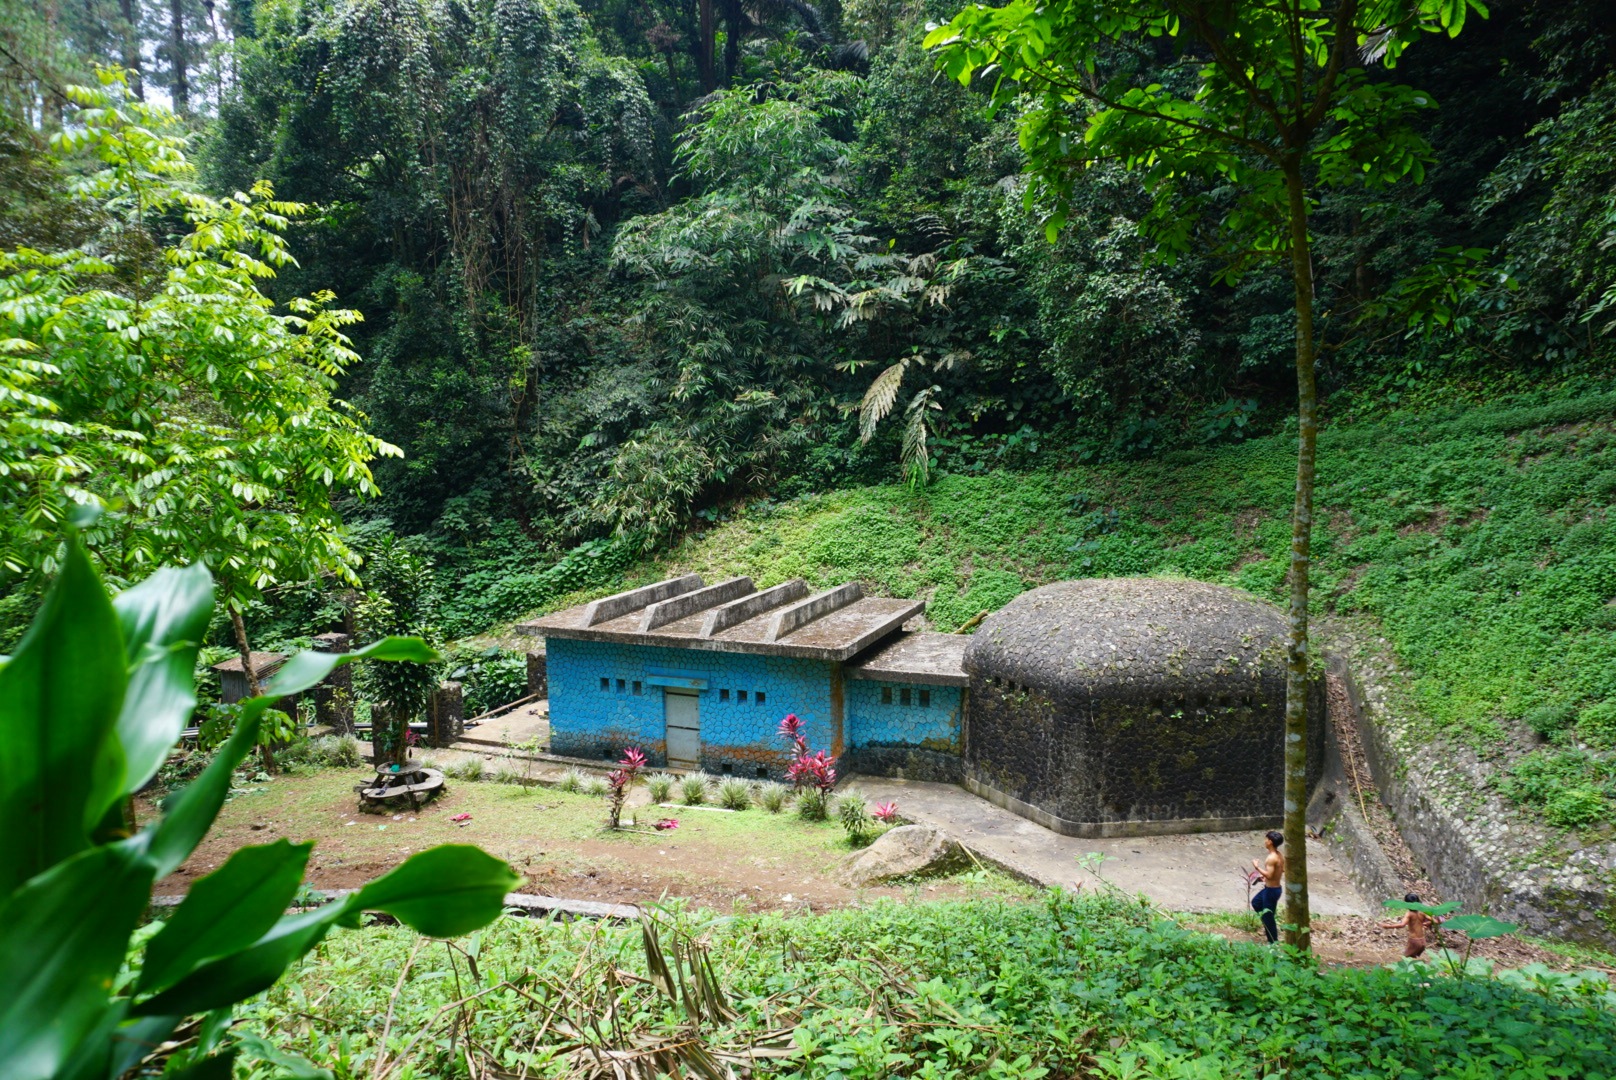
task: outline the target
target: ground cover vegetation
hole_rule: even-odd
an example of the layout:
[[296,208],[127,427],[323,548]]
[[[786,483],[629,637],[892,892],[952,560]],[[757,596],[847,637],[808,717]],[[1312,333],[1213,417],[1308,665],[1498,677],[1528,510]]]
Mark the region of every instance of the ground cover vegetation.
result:
[[[66,558],[60,524],[84,503],[102,510],[81,532],[90,560],[118,587],[167,562],[209,566],[225,601],[181,651],[199,665],[237,651],[256,694],[253,648],[293,649],[338,626],[371,643],[401,633],[451,641],[676,567],[867,582],[898,595],[928,595],[935,624],[955,628],[1035,583],[1073,574],[1186,573],[1309,607],[1295,555],[1311,560],[1312,609],[1365,621],[1405,662],[1430,729],[1487,749],[1524,726],[1541,744],[1499,759],[1498,790],[1554,826],[1597,834],[1616,807],[1611,363],[1616,357],[1616,10],[1597,0],[1326,4],[1339,26],[1284,5],[1012,3],[994,11],[947,0],[253,0],[98,0],[69,6],[0,0],[0,651],[16,650]],[[396,755],[434,679],[458,671],[479,707],[511,699],[521,665],[485,639],[372,671],[357,685],[379,756]],[[1173,1075],[1191,1044],[1123,1031],[1121,1046],[1082,1043],[1095,1068]],[[890,1045],[802,1057],[834,1072],[909,1067],[918,1033]],[[196,711],[211,739],[277,741],[242,707]],[[970,1071],[1072,1067],[1066,1049],[981,1057]],[[794,804],[811,819],[830,815],[817,774]],[[1554,1044],[1532,1068],[1591,1076]],[[1274,55],[1220,56],[1235,25],[1244,49],[1289,42]],[[1412,984],[1377,1000],[1430,1004]],[[1308,483],[1316,404],[1317,485]],[[1160,137],[1188,119],[1190,143]]]
[[[1299,1076],[1312,1077],[1608,1076],[1616,1045],[1612,1014],[1596,1003],[1606,984],[1539,976],[1537,991],[1492,978],[1440,976],[1424,965],[1320,970],[1270,950],[1181,929],[1133,900],[1053,895],[1043,903],[882,904],[807,918],[658,912],[646,928],[504,920],[456,947],[430,943],[396,928],[377,927],[331,940],[256,1005],[250,1029],[333,1069],[336,1075],[467,1075],[471,1068],[546,1076],[690,1074],[801,1077],[1197,1077]],[[382,963],[402,976],[388,981],[364,977]]]

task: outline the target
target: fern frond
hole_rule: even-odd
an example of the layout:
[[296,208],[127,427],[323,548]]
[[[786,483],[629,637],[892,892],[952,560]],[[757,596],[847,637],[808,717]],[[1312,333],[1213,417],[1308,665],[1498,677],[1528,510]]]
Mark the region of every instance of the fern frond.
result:
[[872,437],[879,422],[891,412],[907,368],[907,360],[901,360],[881,372],[870,385],[860,405],[860,437],[862,442],[868,442]]
[[929,431],[927,423],[928,411],[941,408],[932,398],[940,387],[933,385],[917,392],[906,407],[906,419],[900,453],[900,463],[907,481],[912,487],[929,482],[929,452],[928,447]]

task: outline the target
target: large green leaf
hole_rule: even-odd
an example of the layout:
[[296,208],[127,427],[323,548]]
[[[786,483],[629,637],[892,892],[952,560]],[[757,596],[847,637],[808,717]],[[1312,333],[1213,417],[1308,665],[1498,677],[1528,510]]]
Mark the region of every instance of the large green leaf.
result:
[[130,1013],[139,1016],[198,1013],[228,1006],[268,989],[291,963],[316,944],[334,924],[351,916],[356,910],[354,893],[347,898],[309,911],[281,917],[267,933],[246,949],[203,963],[169,989],[136,1004]]
[[197,881],[172,917],[146,947],[139,989],[143,994],[170,986],[203,962],[239,951],[253,944],[281,918],[300,884],[313,844],[293,844],[283,839],[267,845],[250,846],[237,850],[221,868]]
[[160,880],[180,865],[206,834],[228,794],[234,769],[255,746],[261,714],[289,694],[301,692],[315,686],[337,667],[363,659],[429,661],[438,656],[418,638],[390,637],[349,654],[303,652],[293,656],[272,679],[269,693],[243,701],[235,731],[198,779],[165,801],[163,820],[140,835],[146,839]]
[[279,670],[266,688],[266,695],[276,700],[283,696],[304,691],[316,685],[329,675],[336,667],[362,659],[432,663],[442,657],[417,637],[387,637],[361,649],[345,654],[336,654],[305,651],[292,656]]
[[153,872],[136,843],[128,842],[89,849],[33,878],[13,893],[0,912],[0,1072],[8,1080],[45,1080],[56,1075],[86,1037],[105,1021],[113,980],[125,958],[128,939],[148,901]]
[[0,858],[0,895],[87,847],[89,833],[125,772],[116,739],[109,738],[117,718],[125,686],[124,650],[115,613],[81,545],[70,537],[62,569],[13,657],[0,671],[0,817],[8,834],[5,858]]
[[492,921],[503,909],[503,897],[523,881],[507,864],[471,845],[442,845],[419,853],[380,878],[363,887],[354,898],[359,909],[385,911],[420,932],[435,937],[450,937],[470,932]]
[[1447,928],[1461,932],[1474,940],[1481,940],[1508,935],[1519,931],[1517,925],[1482,914],[1468,914],[1451,917],[1444,924]]
[[1435,918],[1441,918],[1455,912],[1462,906],[1460,902],[1455,901],[1437,905],[1429,905],[1418,902],[1389,899],[1383,902],[1383,907],[1390,909],[1420,912]]
[[[245,707],[234,732],[216,753],[214,759],[194,781],[164,801],[162,818],[135,837],[145,848],[159,880],[168,875],[185,860],[206,835],[229,792],[234,769],[255,746],[262,706],[249,713]],[[266,700],[258,698],[249,700],[249,704]]]
[[120,620],[129,671],[128,684],[116,729],[125,759],[125,774],[114,797],[134,793],[154,775],[179,737],[195,707],[194,667],[213,609],[212,579],[205,567],[200,564],[181,569],[164,568],[117,596],[112,602]]

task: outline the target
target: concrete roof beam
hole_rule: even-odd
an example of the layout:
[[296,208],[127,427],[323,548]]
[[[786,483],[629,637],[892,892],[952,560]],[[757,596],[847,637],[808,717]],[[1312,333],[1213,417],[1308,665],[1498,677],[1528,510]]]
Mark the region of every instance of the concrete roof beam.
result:
[[857,602],[863,598],[862,588],[857,582],[845,584],[810,597],[782,610],[773,617],[765,641],[777,642],[794,632],[833,612]]
[[587,606],[583,615],[582,624],[587,627],[610,621],[673,597],[701,589],[704,583],[700,575],[690,574],[596,600]]
[[755,593],[752,580],[745,576],[734,578],[657,602],[645,608],[640,627],[641,633],[647,633],[660,627],[714,607]]
[[714,608],[709,612],[700,632],[700,637],[709,638],[780,606],[798,600],[807,595],[808,588],[804,579],[796,578],[767,589],[747,595]]

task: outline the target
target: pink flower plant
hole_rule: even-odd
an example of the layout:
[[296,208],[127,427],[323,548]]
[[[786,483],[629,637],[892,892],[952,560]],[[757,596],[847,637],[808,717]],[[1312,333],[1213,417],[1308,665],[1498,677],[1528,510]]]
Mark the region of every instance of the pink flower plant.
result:
[[889,824],[897,819],[897,804],[894,802],[876,803],[872,811],[872,817],[884,824]]
[[614,830],[620,828],[621,813],[627,797],[647,759],[643,751],[636,747],[625,748],[623,756],[617,763],[619,767],[607,776],[609,794],[608,827]]
[[679,828],[679,823],[677,819],[666,818],[655,823],[654,828],[660,831],[669,831]]

